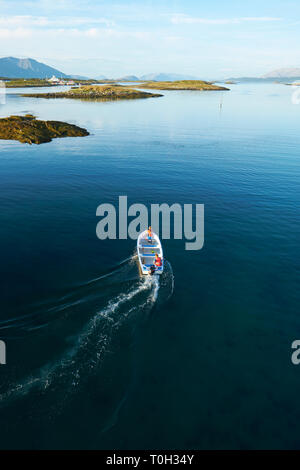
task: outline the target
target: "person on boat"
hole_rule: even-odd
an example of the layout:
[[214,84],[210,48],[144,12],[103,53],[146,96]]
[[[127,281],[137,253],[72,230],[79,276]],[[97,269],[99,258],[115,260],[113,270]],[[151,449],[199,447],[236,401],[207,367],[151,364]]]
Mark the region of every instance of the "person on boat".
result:
[[154,265],[153,265],[149,268],[148,273],[148,274],[153,275],[155,273],[156,269]]
[[147,231],[148,235],[148,241],[151,242],[152,242],[152,240],[153,234],[152,229],[150,225]]
[[159,258],[159,256],[156,252],[155,256],[155,260],[154,263],[156,267],[157,269],[157,267],[161,267],[162,265],[162,260],[160,256]]

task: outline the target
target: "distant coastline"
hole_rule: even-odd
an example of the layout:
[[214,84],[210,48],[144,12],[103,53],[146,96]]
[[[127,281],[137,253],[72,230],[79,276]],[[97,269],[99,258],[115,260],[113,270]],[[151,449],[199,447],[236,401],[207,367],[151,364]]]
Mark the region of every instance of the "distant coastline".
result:
[[181,81],[155,82],[147,82],[136,86],[138,88],[154,89],[163,90],[191,90],[208,91],[212,90],[213,91],[221,90],[226,91],[230,91],[228,88],[221,86],[216,85],[211,82],[204,81],[200,80],[179,80]]

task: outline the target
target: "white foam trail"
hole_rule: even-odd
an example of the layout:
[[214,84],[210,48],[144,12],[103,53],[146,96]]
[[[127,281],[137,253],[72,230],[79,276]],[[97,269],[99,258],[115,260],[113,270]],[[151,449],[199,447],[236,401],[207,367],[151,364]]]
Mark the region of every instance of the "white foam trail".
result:
[[[8,391],[0,395],[0,403],[5,404],[10,399],[16,398],[28,394],[35,386],[45,391],[55,382],[63,380],[64,388],[66,379],[71,387],[77,386],[80,381],[81,375],[85,375],[96,367],[102,359],[109,345],[112,335],[112,330],[120,325],[121,320],[129,316],[132,311],[143,308],[146,304],[151,305],[156,301],[158,295],[159,285],[159,276],[147,276],[139,281],[139,285],[128,292],[119,294],[115,299],[111,300],[105,308],[97,312],[89,321],[87,325],[82,331],[74,348],[65,353],[65,356],[60,360],[41,368],[38,375],[29,377],[22,383],[15,386]],[[130,301],[139,294],[150,289],[150,293],[145,302],[131,308],[119,318],[115,320],[113,315],[120,307]],[[105,326],[107,331],[99,332],[98,327],[104,319],[106,321]]]
[[159,275],[154,275],[153,278],[153,284],[154,286],[152,298],[152,299],[154,303],[157,299],[160,285],[159,282]]

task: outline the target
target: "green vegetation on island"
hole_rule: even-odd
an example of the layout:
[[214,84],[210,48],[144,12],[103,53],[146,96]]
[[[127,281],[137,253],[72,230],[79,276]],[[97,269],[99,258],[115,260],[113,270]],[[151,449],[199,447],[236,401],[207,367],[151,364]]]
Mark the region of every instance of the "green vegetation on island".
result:
[[72,88],[71,90],[64,92],[55,92],[36,94],[24,94],[21,96],[29,97],[44,98],[48,99],[53,98],[65,98],[76,99],[91,100],[95,101],[129,99],[147,98],[164,96],[163,95],[150,93],[137,90],[120,85],[116,85],[108,86],[110,85],[100,86],[85,86],[77,88]]
[[13,79],[9,80],[5,80],[5,84],[6,88],[16,88],[35,87],[46,87],[51,86],[47,80],[43,79]]
[[67,85],[90,85],[106,83],[111,83],[111,82],[100,80],[86,79],[88,80],[70,79],[61,79],[56,82],[52,82],[48,79],[39,79],[35,78],[31,79],[27,79],[19,78],[11,79],[1,78],[5,83],[6,88],[20,88],[43,87],[49,87]]
[[154,89],[163,90],[198,90],[202,91],[211,90],[224,90],[229,91],[228,88],[216,85],[210,82],[199,80],[180,80],[178,81],[148,82],[138,85],[138,88]]
[[22,143],[39,144],[50,142],[53,138],[85,136],[89,135],[89,133],[86,129],[78,127],[78,126],[58,121],[46,121],[38,120],[32,115],[28,114],[24,116],[12,116],[0,119],[0,139],[7,140],[17,140]]

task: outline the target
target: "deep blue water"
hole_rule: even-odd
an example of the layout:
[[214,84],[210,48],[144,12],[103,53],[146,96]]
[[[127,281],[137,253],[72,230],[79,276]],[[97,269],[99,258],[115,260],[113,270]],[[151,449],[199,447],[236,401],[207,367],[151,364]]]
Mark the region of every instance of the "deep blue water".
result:
[[[163,91],[164,98],[100,103],[23,98],[10,89],[6,105],[0,106],[0,117],[32,111],[38,118],[62,120],[87,128],[91,133],[90,137],[58,139],[38,147],[0,140],[0,170],[1,192],[0,207],[1,285],[0,336],[7,343],[7,365],[0,367],[0,448],[102,448],[133,449],[300,448],[300,368],[291,363],[291,342],[300,338],[299,295],[300,249],[299,208],[300,156],[299,107],[291,102],[291,87],[273,84],[263,85],[231,85],[231,92],[187,92]],[[134,257],[135,242],[131,240],[101,241],[96,237],[96,207],[103,202],[117,203],[119,195],[128,195],[128,203],[200,203],[205,205],[205,245],[201,251],[185,251],[184,240],[165,240],[163,246],[168,265],[159,286],[155,280],[141,282]]]

